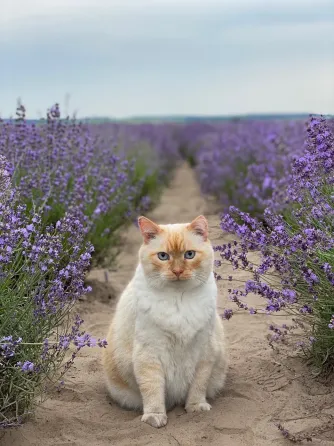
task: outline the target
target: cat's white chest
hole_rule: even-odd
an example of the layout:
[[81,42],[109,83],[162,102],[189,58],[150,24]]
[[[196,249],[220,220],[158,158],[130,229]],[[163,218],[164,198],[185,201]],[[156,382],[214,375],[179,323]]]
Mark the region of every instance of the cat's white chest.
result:
[[138,301],[138,314],[137,316],[140,329],[150,336],[154,336],[163,343],[170,341],[176,342],[182,345],[191,342],[198,333],[205,328],[209,330],[210,323],[215,313],[216,301],[215,286],[209,286],[198,289],[181,292],[176,291],[161,292],[157,293],[149,292]]
[[197,289],[188,291],[182,293],[175,291],[153,293],[148,290],[145,295],[141,295],[137,302],[138,308],[136,324],[136,337],[138,341],[149,349],[153,355],[158,357],[162,364],[166,381],[166,399],[171,403],[179,403],[185,400],[189,387],[194,375],[198,361],[203,357],[208,349],[208,342],[213,330],[216,310],[216,285],[214,281],[210,281],[209,283]]

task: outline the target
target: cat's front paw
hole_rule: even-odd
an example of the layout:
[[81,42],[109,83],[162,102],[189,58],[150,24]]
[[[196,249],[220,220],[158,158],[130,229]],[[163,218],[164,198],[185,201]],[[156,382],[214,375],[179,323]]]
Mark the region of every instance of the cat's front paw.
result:
[[205,402],[199,402],[201,403],[188,404],[186,405],[185,410],[189,413],[196,412],[207,411],[211,410],[212,406],[209,403]]
[[147,413],[142,416],[141,421],[145,422],[153,427],[158,428],[165,426],[166,426],[167,422],[167,417],[166,413]]

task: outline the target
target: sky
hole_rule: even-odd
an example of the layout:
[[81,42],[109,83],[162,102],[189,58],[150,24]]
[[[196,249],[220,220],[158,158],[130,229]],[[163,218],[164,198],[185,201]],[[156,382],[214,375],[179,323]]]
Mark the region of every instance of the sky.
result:
[[334,113],[334,0],[78,0],[1,0],[0,24],[0,116],[7,117],[14,114],[18,97],[25,105],[30,118],[44,116],[47,108],[56,102],[60,103],[63,111],[83,116],[98,116],[123,117],[153,115],[231,115],[251,113]]

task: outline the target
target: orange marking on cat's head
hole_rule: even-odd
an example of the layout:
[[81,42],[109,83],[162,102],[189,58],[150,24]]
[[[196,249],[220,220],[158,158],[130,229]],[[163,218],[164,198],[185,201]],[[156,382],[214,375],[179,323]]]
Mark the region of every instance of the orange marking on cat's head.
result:
[[185,250],[185,242],[184,233],[182,232],[170,232],[168,233],[167,234],[167,241],[166,252],[171,253],[177,253],[184,252]]

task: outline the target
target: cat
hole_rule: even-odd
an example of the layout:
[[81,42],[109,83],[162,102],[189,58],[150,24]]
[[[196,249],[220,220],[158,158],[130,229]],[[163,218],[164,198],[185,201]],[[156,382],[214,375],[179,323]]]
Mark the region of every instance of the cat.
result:
[[213,272],[214,252],[208,237],[208,224],[205,216],[199,216],[189,224],[177,224],[159,225],[144,217],[139,217],[138,223],[143,239],[143,243],[139,251],[139,263],[132,279],[123,292],[118,303],[107,337],[108,346],[103,351],[103,364],[106,374],[108,390],[113,400],[124,408],[143,411],[142,421],[157,428],[167,425],[167,410],[179,404],[185,404],[186,412],[209,411],[211,407],[207,400],[218,395],[224,386],[228,363],[225,347],[224,332],[222,321],[216,310],[217,288]]

